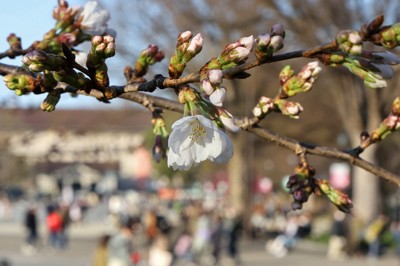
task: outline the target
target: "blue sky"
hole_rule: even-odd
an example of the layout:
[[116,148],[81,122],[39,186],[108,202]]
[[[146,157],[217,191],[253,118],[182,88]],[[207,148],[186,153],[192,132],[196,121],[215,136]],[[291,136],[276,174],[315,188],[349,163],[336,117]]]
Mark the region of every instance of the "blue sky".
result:
[[[0,19],[0,25],[2,25],[0,32],[0,51],[4,51],[9,48],[6,39],[10,33],[14,33],[22,39],[23,48],[27,48],[34,40],[40,40],[44,34],[56,23],[52,16],[53,9],[57,4],[57,0],[1,0]],[[7,106],[15,106],[39,108],[40,104],[46,95],[27,95],[18,97],[4,85],[3,81],[0,81],[0,104],[6,103]],[[73,98],[68,95],[63,95],[57,106],[58,109],[65,108],[117,108],[121,106],[122,100],[118,100],[114,103],[106,105],[91,97],[80,96],[77,98]],[[1,62],[16,65],[21,65],[21,56],[13,60],[7,59],[0,60]],[[67,0],[70,6],[82,6],[87,2],[84,0]]]

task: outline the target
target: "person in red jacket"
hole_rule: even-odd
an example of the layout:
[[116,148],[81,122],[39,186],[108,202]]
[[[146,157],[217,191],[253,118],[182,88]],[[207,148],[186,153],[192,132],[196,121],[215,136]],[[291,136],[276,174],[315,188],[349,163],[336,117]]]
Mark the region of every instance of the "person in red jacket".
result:
[[55,207],[49,207],[48,212],[47,218],[46,219],[46,223],[49,234],[49,243],[52,247],[56,248],[60,248],[62,247],[61,243],[61,239],[60,239],[63,227],[63,224],[62,217]]

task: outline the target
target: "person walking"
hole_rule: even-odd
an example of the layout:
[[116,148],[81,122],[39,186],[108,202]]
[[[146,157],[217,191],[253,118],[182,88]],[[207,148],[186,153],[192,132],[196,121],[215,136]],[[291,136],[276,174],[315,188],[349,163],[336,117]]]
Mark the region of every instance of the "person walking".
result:
[[22,252],[27,255],[32,255],[36,252],[36,248],[38,240],[38,226],[37,221],[36,208],[32,206],[28,208],[25,214],[24,225],[27,233],[26,240],[26,245],[22,247]]
[[112,236],[108,243],[107,249],[108,253],[107,258],[108,263],[107,266],[131,266],[135,265],[137,261],[135,261],[137,256],[135,256],[133,242],[133,233],[140,222],[139,218],[135,218],[128,216],[122,216],[120,219],[120,227],[117,233]]
[[107,246],[110,239],[110,235],[106,234],[101,236],[97,245],[94,251],[92,266],[108,266],[108,261],[107,263],[108,255],[108,251]]
[[345,260],[347,257],[346,250],[348,234],[348,228],[346,219],[346,214],[336,209],[333,216],[334,220],[332,225],[331,234],[329,240],[327,255],[328,259],[332,260],[341,261]]
[[62,247],[62,241],[60,238],[63,225],[62,217],[59,213],[57,208],[51,205],[48,209],[48,214],[46,219],[46,223],[49,234],[49,242],[52,248],[61,249]]

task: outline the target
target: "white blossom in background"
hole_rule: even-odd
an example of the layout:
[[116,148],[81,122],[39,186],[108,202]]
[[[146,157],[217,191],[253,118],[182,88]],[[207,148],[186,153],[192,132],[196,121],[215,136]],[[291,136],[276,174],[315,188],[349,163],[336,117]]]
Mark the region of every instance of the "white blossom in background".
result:
[[76,53],[75,54],[75,61],[80,65],[84,67],[86,67],[87,58],[88,54],[84,52],[78,52]]
[[108,10],[104,9],[99,6],[97,1],[88,1],[81,11],[80,16],[82,16],[82,22],[81,20],[82,29],[86,34],[93,35],[101,35],[107,32],[108,28],[107,23],[110,17]]
[[207,160],[218,163],[225,163],[233,156],[233,145],[227,134],[218,128],[212,121],[201,115],[196,115],[194,116],[187,116],[180,119],[172,125],[172,130],[168,142],[169,149],[168,154],[168,166],[173,168],[175,170],[189,170],[192,166],[196,166],[201,162]]

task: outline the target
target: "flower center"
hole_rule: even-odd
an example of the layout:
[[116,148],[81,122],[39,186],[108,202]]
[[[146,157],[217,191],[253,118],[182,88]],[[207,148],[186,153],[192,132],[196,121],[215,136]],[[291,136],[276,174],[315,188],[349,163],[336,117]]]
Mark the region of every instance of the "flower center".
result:
[[203,125],[196,119],[196,120],[192,122],[192,129],[191,133],[189,137],[192,141],[198,143],[198,142],[206,137],[206,131]]

